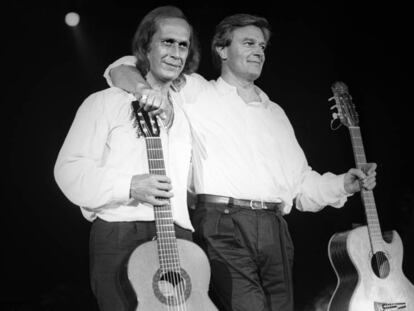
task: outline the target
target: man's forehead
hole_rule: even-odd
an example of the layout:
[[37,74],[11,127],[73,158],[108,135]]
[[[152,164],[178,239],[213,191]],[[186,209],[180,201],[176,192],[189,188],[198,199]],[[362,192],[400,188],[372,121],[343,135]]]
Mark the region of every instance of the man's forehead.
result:
[[161,37],[174,39],[182,41],[189,41],[191,32],[189,24],[183,19],[179,18],[166,18],[158,20],[158,35]]
[[256,26],[252,25],[248,25],[248,26],[239,27],[234,29],[233,32],[233,36],[234,40],[236,38],[240,40],[250,39],[258,41],[261,41],[266,42],[265,37],[263,32],[262,29]]

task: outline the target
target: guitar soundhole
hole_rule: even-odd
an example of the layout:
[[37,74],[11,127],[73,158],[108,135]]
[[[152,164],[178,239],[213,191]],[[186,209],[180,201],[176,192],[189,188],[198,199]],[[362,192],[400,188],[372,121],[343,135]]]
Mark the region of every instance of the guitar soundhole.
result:
[[155,294],[159,301],[168,306],[175,306],[183,304],[187,300],[190,295],[191,291],[191,281],[189,276],[187,272],[181,268],[179,272],[171,270],[172,271],[162,271],[159,269],[153,278],[153,289]]
[[390,271],[390,267],[388,259],[385,254],[384,252],[376,252],[373,257],[372,255],[371,261],[371,265],[373,270],[377,277],[381,278],[385,278],[389,275]]

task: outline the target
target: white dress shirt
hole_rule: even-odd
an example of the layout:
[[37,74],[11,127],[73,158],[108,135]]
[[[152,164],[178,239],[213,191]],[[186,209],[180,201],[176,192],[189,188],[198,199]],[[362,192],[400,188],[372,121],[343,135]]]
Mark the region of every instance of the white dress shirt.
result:
[[[343,206],[348,196],[344,188],[344,174],[336,175],[328,172],[322,175],[311,169],[302,150],[297,141],[291,124],[282,108],[270,100],[264,92],[256,87],[261,101],[246,104],[238,94],[237,89],[220,78],[215,81],[208,81],[196,73],[186,77],[187,83],[179,93],[183,102],[183,107],[191,126],[193,141],[193,169],[195,194],[210,194],[228,196],[240,199],[259,200],[273,202],[283,202],[285,214],[289,213],[295,199],[297,209],[309,211],[317,211],[328,205],[339,207]],[[135,57],[124,57],[109,66],[104,75],[110,84],[109,70],[121,64],[134,65]]]
[[[129,197],[131,178],[137,174],[145,174],[149,173],[145,141],[143,137],[137,138],[137,131],[133,124],[131,101],[136,99],[131,95],[118,88],[110,88],[90,95],[80,106],[62,147],[59,153],[54,170],[56,182],[69,200],[80,207],[85,218],[91,221],[98,217],[107,221],[154,221],[154,214],[152,206],[148,204],[142,204]],[[189,125],[183,111],[180,107],[179,98],[175,92],[170,92],[173,98],[175,115],[172,127],[167,131],[161,127],[161,136],[166,172],[171,181],[174,195],[171,199],[171,203],[174,221],[184,228],[193,230],[188,213],[186,196],[191,154],[191,137]]]

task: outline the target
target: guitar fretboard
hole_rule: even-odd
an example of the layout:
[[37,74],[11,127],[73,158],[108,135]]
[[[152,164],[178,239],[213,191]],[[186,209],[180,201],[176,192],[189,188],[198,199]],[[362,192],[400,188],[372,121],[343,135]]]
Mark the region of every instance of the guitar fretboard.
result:
[[[372,248],[373,254],[379,251],[383,248],[382,246],[383,240],[378,216],[374,197],[373,192],[362,189],[361,191],[361,195],[366,214],[367,222]],[[349,126],[349,131],[350,133],[354,156],[357,168],[361,168],[367,163],[360,129],[358,126]]]
[[[161,206],[154,206],[154,212],[157,235],[158,252],[160,263],[160,267],[165,271],[180,271],[180,264],[173,218],[171,206],[168,199],[168,204]],[[162,146],[160,137],[146,137],[147,154],[150,174],[162,175],[166,175]]]

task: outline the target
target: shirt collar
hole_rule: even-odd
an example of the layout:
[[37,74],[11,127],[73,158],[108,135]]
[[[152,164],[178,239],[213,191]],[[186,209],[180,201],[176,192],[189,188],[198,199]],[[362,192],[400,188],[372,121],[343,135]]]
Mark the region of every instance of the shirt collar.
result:
[[[215,82],[216,89],[223,95],[227,93],[232,92],[237,94],[237,88],[234,86],[228,83],[221,77],[219,77]],[[269,98],[266,93],[262,91],[259,87],[255,85],[254,87],[260,98],[261,102],[256,103],[256,104],[264,104],[266,107],[269,101]],[[251,103],[251,104],[255,104],[255,103]]]

